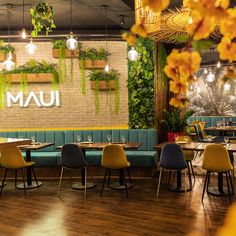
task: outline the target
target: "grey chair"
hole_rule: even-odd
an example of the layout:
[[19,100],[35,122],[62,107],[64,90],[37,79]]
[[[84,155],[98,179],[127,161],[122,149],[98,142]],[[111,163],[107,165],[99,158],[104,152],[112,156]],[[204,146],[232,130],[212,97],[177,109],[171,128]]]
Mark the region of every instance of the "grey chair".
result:
[[86,187],[87,181],[87,168],[88,164],[84,157],[84,155],[81,149],[78,145],[74,144],[66,144],[62,147],[61,156],[61,167],[62,165],[59,183],[57,193],[58,197],[59,195],[59,194],[63,173],[64,168],[70,170],[74,170],[79,169],[83,170],[84,168],[84,177],[85,181],[84,186],[84,194],[86,197],[86,191],[87,185]]

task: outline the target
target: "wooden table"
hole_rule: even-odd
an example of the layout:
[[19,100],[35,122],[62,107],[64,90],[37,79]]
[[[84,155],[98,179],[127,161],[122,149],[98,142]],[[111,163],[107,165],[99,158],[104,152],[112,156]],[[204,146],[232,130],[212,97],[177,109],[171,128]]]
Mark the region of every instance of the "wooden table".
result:
[[[139,148],[142,144],[142,142],[128,142],[124,143],[118,142],[114,142],[110,143],[106,142],[95,142],[91,143],[87,142],[83,142],[79,143],[74,143],[76,144],[80,147],[83,153],[85,158],[86,158],[86,150],[102,150],[106,145],[113,144],[117,144],[123,146],[124,149],[127,150],[135,150]],[[83,169],[82,168],[81,177],[81,183],[73,184],[72,187],[76,189],[84,189],[85,179],[85,173]],[[123,173],[121,170],[119,173],[119,185],[112,186],[112,188],[117,189],[123,189],[125,188],[124,183],[124,178]],[[93,183],[88,183],[87,181],[87,188],[91,188],[95,186]],[[58,146],[57,149],[62,149],[62,146]],[[128,186],[131,187],[133,186]]]
[[[55,143],[36,143],[34,144],[22,145],[18,146],[21,150],[26,151],[26,161],[31,161],[31,151],[35,151],[52,145]],[[38,181],[38,186],[37,183],[34,181],[32,181],[31,170],[31,166],[30,166],[28,167],[27,168],[27,180],[25,184],[25,187],[29,189],[39,187],[42,185],[42,184],[43,183]],[[17,188],[23,189],[24,188],[24,184],[22,183],[17,186]]]
[[32,143],[31,142],[31,140],[29,139],[24,139],[10,138],[6,138],[0,137],[0,148],[2,148],[12,146],[24,145]]
[[226,132],[231,132],[229,131],[233,132],[233,137],[236,130],[236,126],[210,126],[212,127],[208,127],[203,130],[208,131],[218,131],[220,134],[220,136],[225,136]]

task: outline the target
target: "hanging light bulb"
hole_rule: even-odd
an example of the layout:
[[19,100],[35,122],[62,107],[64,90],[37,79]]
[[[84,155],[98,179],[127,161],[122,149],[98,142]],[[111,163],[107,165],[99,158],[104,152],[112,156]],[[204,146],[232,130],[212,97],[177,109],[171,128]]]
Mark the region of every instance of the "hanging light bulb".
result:
[[219,60],[217,63],[217,68],[220,68],[221,66],[221,64]]
[[76,39],[74,37],[73,32],[70,32],[70,36],[68,40],[66,42],[66,47],[70,50],[74,50],[78,47],[78,43]]
[[23,27],[22,30],[21,35],[22,39],[26,39],[27,37],[26,31]]
[[188,22],[188,24],[192,24],[193,22],[193,20],[191,16],[190,15]]
[[206,78],[206,81],[211,83],[212,82],[215,80],[215,76],[212,72],[211,69],[210,71]]
[[137,61],[139,59],[139,55],[137,51],[136,51],[134,47],[132,47],[130,51],[129,49],[128,55],[128,59],[131,61]]
[[198,84],[197,91],[197,93],[200,93],[201,92],[201,88]]
[[231,86],[229,83],[225,83],[224,85],[224,89],[225,91],[229,91]]
[[108,63],[106,63],[104,70],[107,72],[109,72],[110,69]]
[[15,64],[12,60],[12,55],[10,51],[9,53],[6,60],[3,62],[3,69],[9,71],[13,70],[15,65]]
[[32,38],[30,38],[30,42],[26,45],[26,49],[29,54],[32,55],[34,54],[37,48],[37,47],[33,42]]
[[208,72],[206,68],[204,70],[204,74],[207,74]]

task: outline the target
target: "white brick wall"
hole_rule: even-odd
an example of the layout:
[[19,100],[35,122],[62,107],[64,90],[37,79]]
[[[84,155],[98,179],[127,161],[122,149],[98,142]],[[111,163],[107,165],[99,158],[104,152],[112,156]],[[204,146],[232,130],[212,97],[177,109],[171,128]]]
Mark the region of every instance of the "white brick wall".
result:
[[[53,128],[68,127],[75,128],[107,126],[119,126],[128,124],[128,93],[126,85],[126,82],[128,78],[127,57],[127,44],[124,42],[108,42],[108,50],[111,54],[109,57],[110,68],[117,69],[120,74],[120,112],[116,114],[110,111],[107,93],[105,92],[100,93],[100,114],[95,114],[94,98],[95,100],[94,91],[90,89],[89,78],[86,76],[86,96],[82,95],[81,90],[81,85],[78,59],[74,59],[74,80],[70,81],[70,59],[67,59],[67,79],[64,83],[59,85],[58,89],[60,92],[60,107],[38,108],[32,100],[28,108],[19,108],[19,104],[15,104],[10,108],[6,107],[0,111],[0,129],[23,128]],[[37,50],[33,58],[38,61],[44,60],[53,63],[58,63],[58,59],[52,58],[52,44],[49,42],[34,43],[37,45]],[[12,43],[16,50],[17,58],[17,65],[23,64],[32,57],[27,54],[25,49],[26,43]],[[47,92],[51,90],[51,84],[43,83],[33,84],[28,83],[28,90],[37,91],[41,90]],[[100,48],[101,46],[105,47],[105,42],[97,41],[88,41],[82,42],[84,47],[91,47]],[[13,84],[9,90],[14,94],[20,92],[19,84]],[[112,91],[111,98],[114,102],[114,95]],[[87,70],[87,75],[89,74]]]

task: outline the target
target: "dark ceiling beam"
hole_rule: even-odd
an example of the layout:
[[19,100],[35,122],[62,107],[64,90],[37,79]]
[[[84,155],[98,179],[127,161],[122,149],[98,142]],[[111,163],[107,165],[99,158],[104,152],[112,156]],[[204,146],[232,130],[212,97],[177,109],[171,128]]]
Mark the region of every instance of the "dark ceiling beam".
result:
[[130,9],[134,11],[134,0],[120,0],[127,5]]

